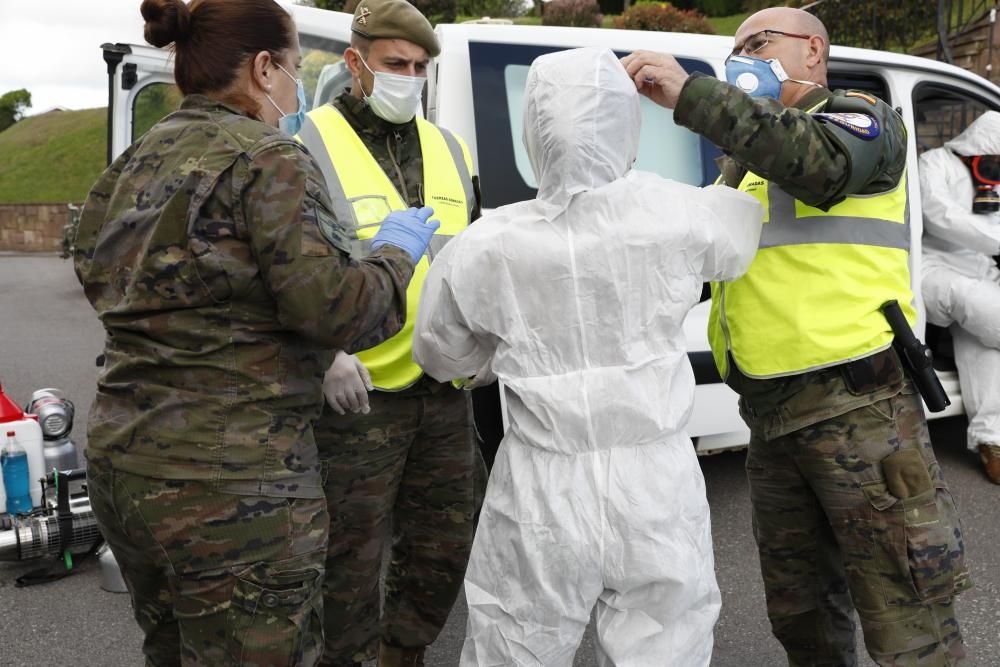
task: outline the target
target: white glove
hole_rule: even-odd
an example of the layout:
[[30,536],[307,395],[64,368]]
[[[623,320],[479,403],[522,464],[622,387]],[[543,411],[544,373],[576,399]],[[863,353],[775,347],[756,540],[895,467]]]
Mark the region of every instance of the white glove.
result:
[[477,373],[462,386],[463,389],[470,390],[491,384],[497,380],[497,376],[491,371],[492,358],[490,358]]
[[348,354],[343,351],[337,351],[334,361],[324,376],[323,391],[327,402],[334,411],[341,415],[348,411],[356,413],[368,414],[370,410],[369,405],[368,392],[374,389],[369,373],[365,367],[355,355]]

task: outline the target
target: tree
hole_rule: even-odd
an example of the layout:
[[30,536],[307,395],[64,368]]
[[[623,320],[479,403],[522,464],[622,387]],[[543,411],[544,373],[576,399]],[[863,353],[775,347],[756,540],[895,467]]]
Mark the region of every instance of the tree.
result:
[[922,39],[934,34],[937,23],[938,3],[927,0],[916,2],[912,0],[821,0],[810,4],[809,10],[826,24],[832,43],[883,50],[894,49],[907,51]]
[[[933,36],[936,31],[939,0],[933,0],[810,0],[784,0],[783,4],[805,9],[819,18],[827,28],[832,44],[887,50],[908,51],[916,44]],[[780,0],[744,0],[744,10],[750,12],[783,3]]]
[[[322,9],[334,11],[346,11],[345,6],[348,0],[309,0],[305,1],[301,1],[297,4],[304,4],[313,6]],[[357,3],[351,3],[355,5]]]
[[[413,5],[425,15],[432,24],[453,22],[457,16],[456,5],[456,0],[409,0]],[[298,4],[310,5],[322,9],[352,13],[358,4],[358,0],[298,0]]]
[[21,120],[24,111],[32,106],[31,99],[31,95],[26,89],[20,89],[5,93],[4,95],[0,96],[0,131],[4,130]]
[[[457,15],[477,18],[482,17],[514,17],[522,15],[525,11],[525,4],[523,0],[457,0]],[[534,6],[541,4],[541,0],[533,0]]]

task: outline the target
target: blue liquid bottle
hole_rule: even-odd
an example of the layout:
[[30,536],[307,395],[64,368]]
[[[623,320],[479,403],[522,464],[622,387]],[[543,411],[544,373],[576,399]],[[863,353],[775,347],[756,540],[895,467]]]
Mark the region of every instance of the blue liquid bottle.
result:
[[3,481],[7,496],[5,511],[12,515],[19,513],[27,513],[31,511],[32,505],[29,490],[30,479],[27,455],[23,448],[18,444],[13,431],[8,431],[6,435],[6,443],[3,450],[0,454],[0,467],[2,467]]

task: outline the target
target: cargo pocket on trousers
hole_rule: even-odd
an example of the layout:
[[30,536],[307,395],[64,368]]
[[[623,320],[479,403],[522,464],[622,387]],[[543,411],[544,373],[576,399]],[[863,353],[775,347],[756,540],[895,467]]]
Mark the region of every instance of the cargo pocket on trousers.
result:
[[873,509],[872,521],[875,561],[886,605],[910,605],[947,600],[970,585],[964,561],[964,545],[953,500],[944,483],[938,477],[935,463],[931,463],[932,488],[911,498],[900,499],[893,495],[884,481],[867,482],[862,488]]
[[953,498],[943,481],[935,479],[935,488],[923,497],[916,497],[903,501],[906,516],[905,521],[907,549],[914,586],[920,600],[926,602],[946,602],[959,592],[970,587],[971,583],[965,561],[965,546],[957,511]]
[[230,653],[237,664],[248,666],[292,666],[304,663],[311,664],[321,656],[323,646],[322,627],[322,567],[310,564],[323,558],[309,554],[280,562],[256,564],[240,575],[234,587],[228,613]]

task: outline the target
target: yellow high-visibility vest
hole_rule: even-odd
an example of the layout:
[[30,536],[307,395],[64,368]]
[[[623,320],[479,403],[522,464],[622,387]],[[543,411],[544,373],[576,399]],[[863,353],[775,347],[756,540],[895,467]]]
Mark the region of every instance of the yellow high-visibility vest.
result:
[[747,172],[738,189],[759,199],[766,213],[758,251],[747,273],[736,280],[712,284],[712,306],[709,321],[709,339],[719,374],[725,379],[728,372],[727,350],[742,373],[753,378],[770,378],[797,374],[863,358],[890,346],[894,335],[879,308],[885,301],[896,299],[912,326],[916,319],[908,263],[910,239],[905,171],[896,188],[884,193],[851,196],[825,211],[806,205],[758,175]]
[[[419,117],[416,119],[423,160],[423,199],[425,204],[434,208],[434,218],[442,223],[432,240],[427,253],[418,263],[407,291],[406,321],[401,331],[377,346],[356,354],[370,373],[374,387],[390,391],[404,389],[417,381],[424,372],[412,361],[412,337],[419,299],[429,263],[450,239],[468,226],[476,203],[471,176],[472,162],[468,148],[458,136]],[[368,254],[371,240],[388,213],[409,207],[352,127],[335,107],[325,105],[308,113],[306,122],[297,138],[309,149],[324,173],[336,218],[353,227],[352,256],[361,258]]]

